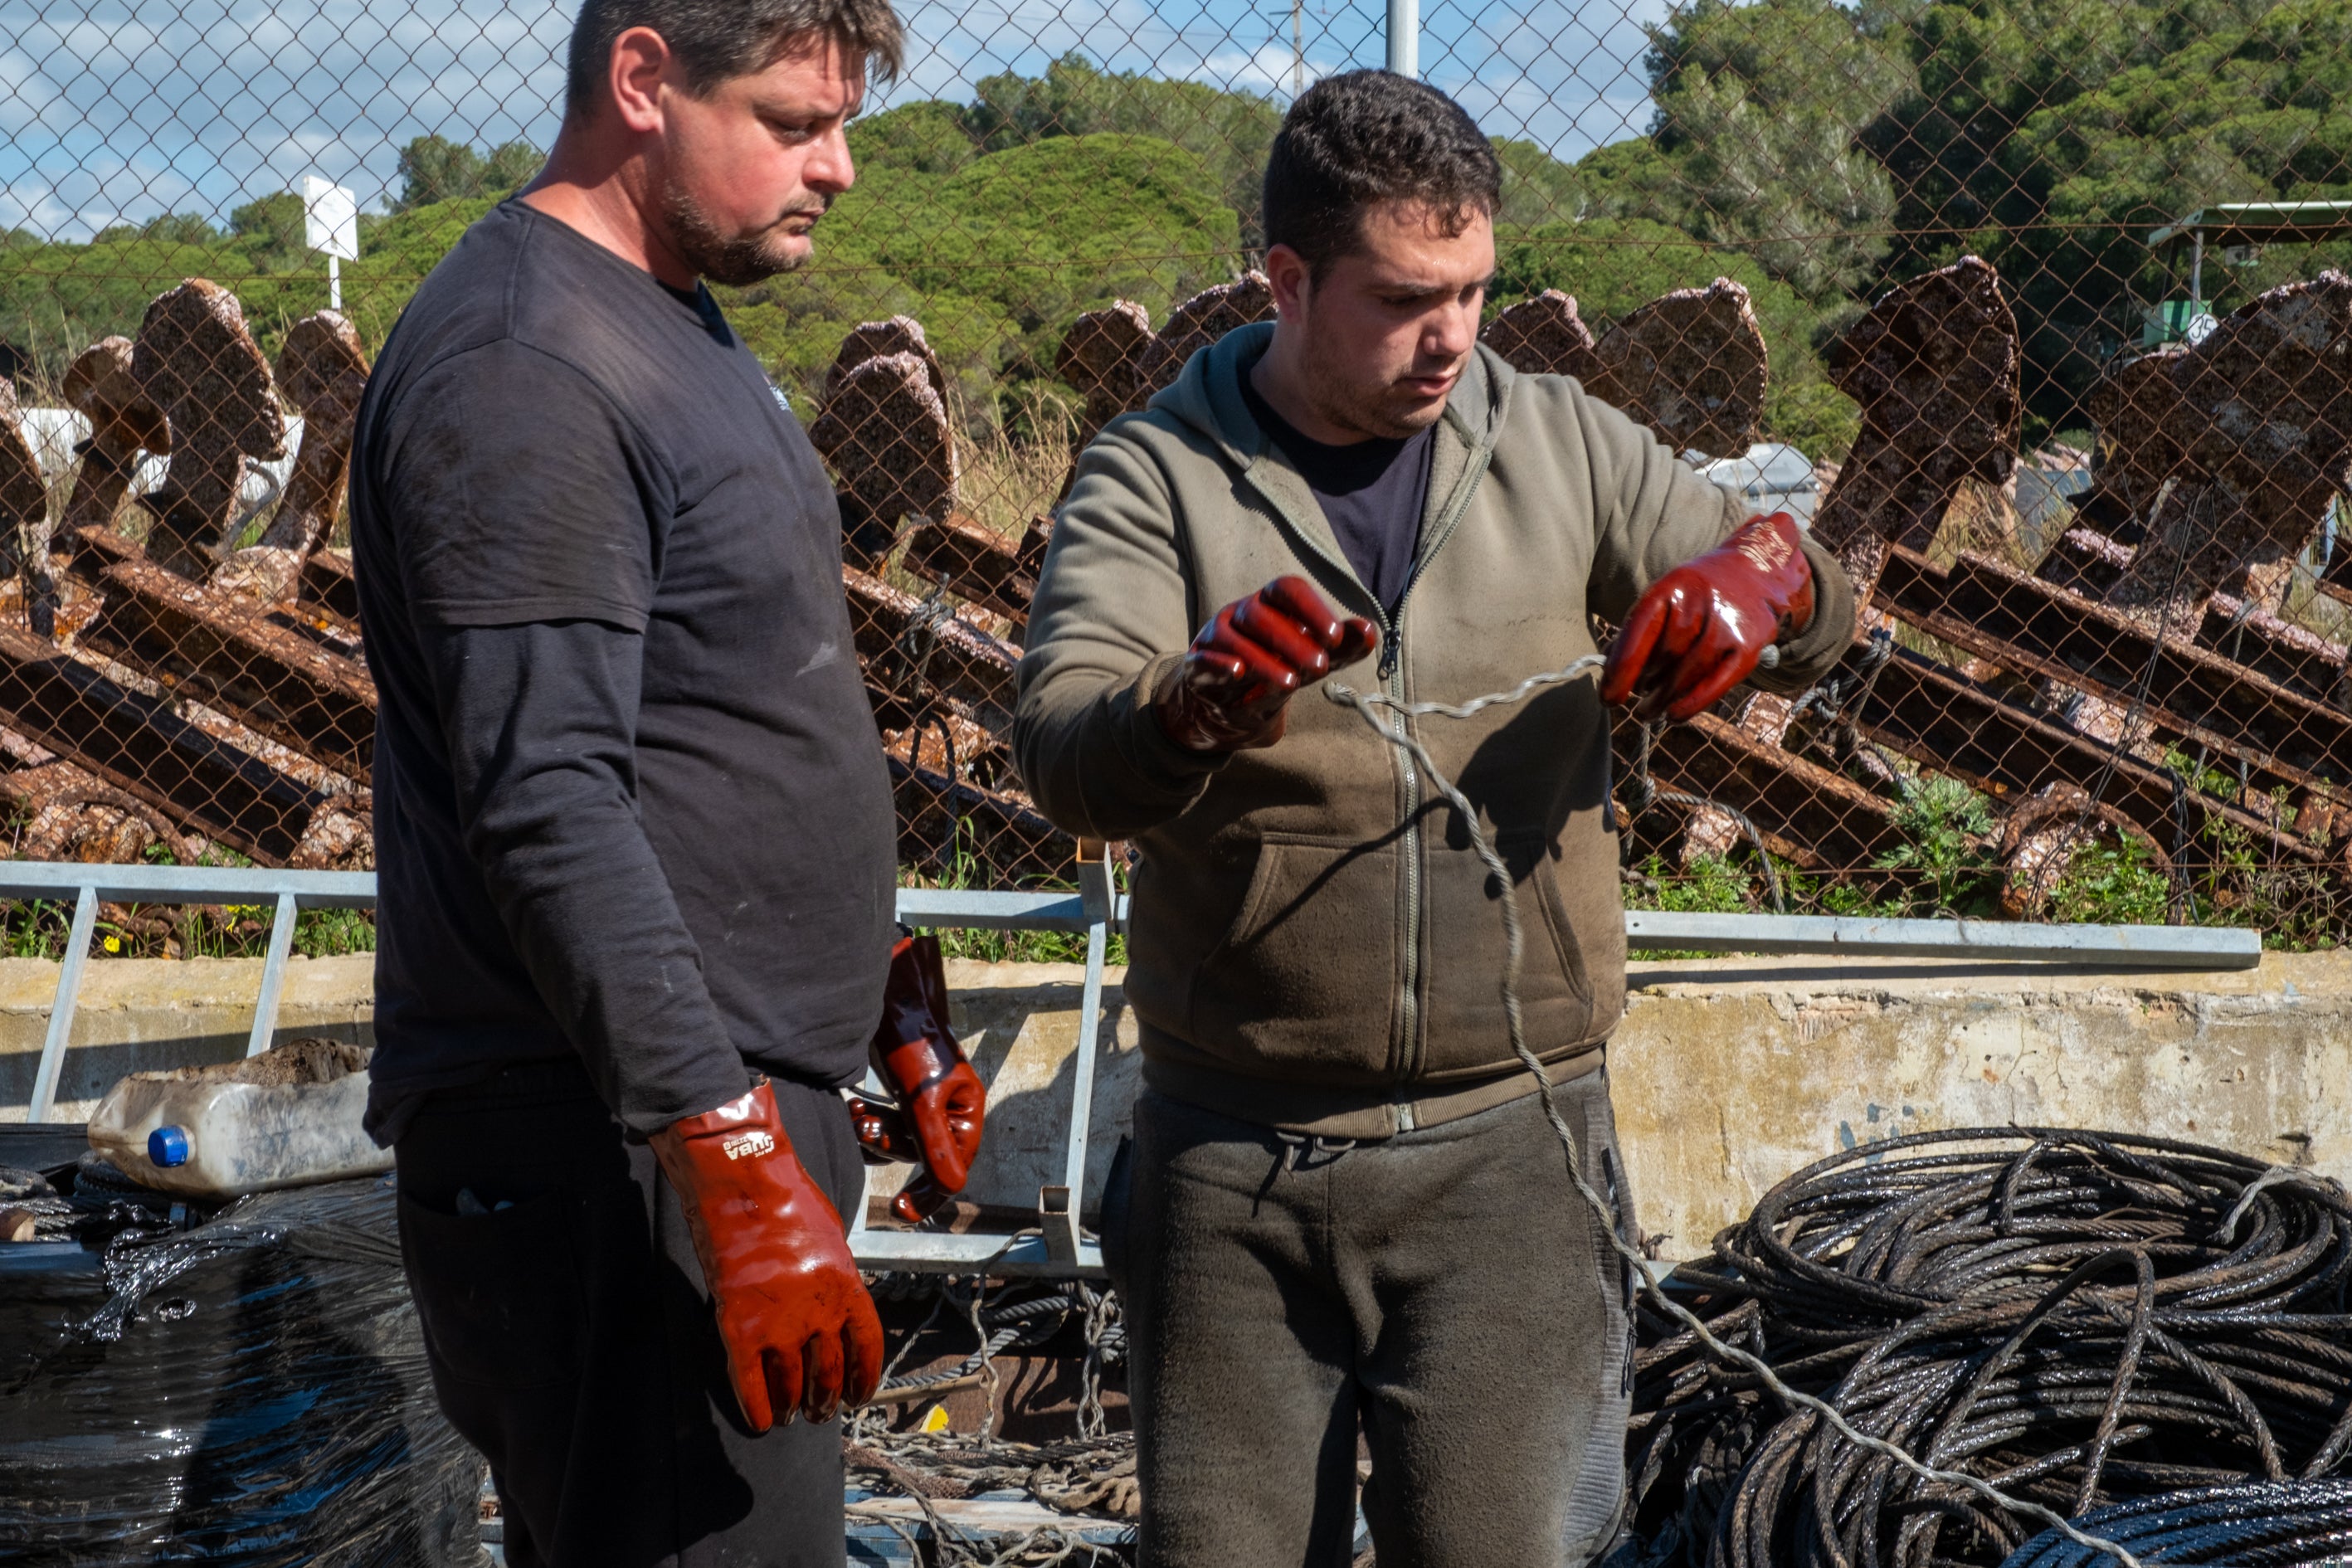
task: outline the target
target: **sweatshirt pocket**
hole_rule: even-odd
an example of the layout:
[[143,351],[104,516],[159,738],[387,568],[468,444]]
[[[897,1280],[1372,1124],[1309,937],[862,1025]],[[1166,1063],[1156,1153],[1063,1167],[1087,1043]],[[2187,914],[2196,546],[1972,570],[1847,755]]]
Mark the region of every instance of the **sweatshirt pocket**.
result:
[[1398,866],[1394,847],[1276,832],[1262,838],[1247,891],[1230,928],[1204,957],[1195,974],[1189,1001],[1190,1037],[1197,1048],[1255,1075],[1290,1078],[1307,1074],[1335,1087],[1386,1081],[1400,980],[1397,935]]
[[[1468,1076],[1508,1066],[1513,1060],[1501,988],[1508,953],[1501,904],[1502,889],[1474,849],[1433,845],[1428,858],[1428,1016],[1422,1077]],[[1528,1043],[1539,1056],[1556,1052],[1582,1039],[1592,1017],[1592,992],[1581,943],[1561,895],[1559,851],[1550,837],[1536,829],[1498,835],[1496,847],[1512,874],[1522,944],[1516,989]]]

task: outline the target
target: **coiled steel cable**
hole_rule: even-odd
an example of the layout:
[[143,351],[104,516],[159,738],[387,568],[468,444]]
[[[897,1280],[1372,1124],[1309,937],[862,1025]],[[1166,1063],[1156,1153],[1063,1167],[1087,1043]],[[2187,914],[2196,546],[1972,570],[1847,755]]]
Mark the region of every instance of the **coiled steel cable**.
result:
[[[1741,1337],[1790,1384],[1822,1395],[1864,1431],[2051,1509],[2081,1514],[2095,1505],[2217,1483],[2318,1478],[2343,1468],[2352,1439],[2352,1207],[2333,1184],[2217,1150],[2160,1138],[2050,1129],[1984,1129],[1889,1139],[1814,1163],[1771,1189],[1747,1220],[1717,1237],[1711,1260],[1675,1270],[1668,1292],[1726,1336]],[[1796,1563],[1991,1563],[2021,1545],[2032,1527],[2011,1511],[1905,1474],[1801,1410],[1783,1414],[1750,1379],[1705,1360],[1679,1323],[1649,1313],[1638,1362],[1633,1442],[1638,1523],[1654,1542],[1650,1560],[1751,1568]]]
[[[1527,1042],[1517,985],[1524,936],[1511,875],[1482,824],[1475,806],[1439,768],[1412,731],[1415,718],[1467,719],[1488,706],[1515,702],[1543,687],[1572,679],[1602,665],[1600,656],[1586,656],[1560,669],[1530,677],[1514,688],[1455,705],[1406,702],[1330,681],[1324,689],[1327,700],[1353,708],[1376,736],[1402,752],[1449,806],[1496,886],[1507,954],[1498,986],[1513,1054],[1536,1080],[1547,1119],[1563,1148],[1570,1183],[1599,1220],[1601,1234],[1645,1283],[1648,1298],[1713,1359],[1727,1362],[1800,1413],[1790,1419],[1819,1425],[1822,1435],[1906,1472],[1906,1488],[1927,1506],[1903,1523],[1904,1561],[1930,1563],[1937,1510],[1974,1516],[2019,1516],[2050,1524],[2078,1545],[2111,1556],[2125,1568],[2142,1568],[2129,1550],[2080,1531],[2047,1502],[2007,1493],[1979,1474],[1937,1464],[1934,1447],[1925,1458],[1892,1436],[1859,1426],[1832,1400],[1790,1384],[1765,1357],[1728,1342],[1698,1313],[1654,1284],[1639,1252],[1618,1233],[1611,1208],[1582,1175],[1578,1148],[1543,1065]],[[1830,1547],[1825,1561],[1844,1568],[1856,1561],[1827,1528],[1815,1533]],[[1780,1568],[1789,1559],[1769,1555],[1754,1560],[1758,1568]],[[1971,1392],[1971,1405],[1984,1397],[1979,1388]],[[1914,1529],[1913,1521],[1925,1519],[1928,1528]],[[1715,1561],[1727,1561],[1719,1543]],[[1753,1512],[1735,1506],[1732,1516]]]
[[[2301,1482],[2265,1482],[2213,1488],[2119,1504],[2083,1517],[2078,1524],[2164,1563],[2219,1568],[2310,1568],[2352,1562],[2352,1479]],[[2035,1538],[2004,1562],[2001,1568],[2086,1568],[2093,1560],[2063,1537],[2053,1532]]]

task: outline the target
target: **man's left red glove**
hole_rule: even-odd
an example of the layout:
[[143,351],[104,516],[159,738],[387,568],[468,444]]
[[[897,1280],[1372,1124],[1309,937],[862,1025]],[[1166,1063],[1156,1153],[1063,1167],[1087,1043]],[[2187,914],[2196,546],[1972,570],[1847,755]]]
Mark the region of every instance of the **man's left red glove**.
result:
[[855,1406],[872,1397],[882,1370],[884,1343],[879,1320],[848,1247],[839,1214],[797,1158],[764,1078],[749,1093],[704,1113],[679,1121],[652,1135],[648,1142],[682,1207],[711,1299],[737,1397],[748,1425],[761,1434],[798,1413],[813,1423],[827,1419],[844,1404]]
[[901,937],[894,945],[883,1014],[871,1049],[876,1065],[897,1101],[897,1117],[862,1101],[853,1101],[852,1111],[863,1146],[887,1158],[899,1157],[910,1143],[924,1169],[893,1199],[893,1213],[910,1224],[927,1218],[966,1184],[982,1137],[987,1091],[949,1026],[949,1006],[941,954],[935,936]]
[[1610,649],[1601,682],[1601,700],[1614,706],[1634,701],[1638,720],[1682,721],[1709,707],[1755,669],[1765,648],[1807,626],[1816,607],[1811,571],[1794,520],[1786,512],[1751,518],[1718,547],[1665,574],[1642,596]]

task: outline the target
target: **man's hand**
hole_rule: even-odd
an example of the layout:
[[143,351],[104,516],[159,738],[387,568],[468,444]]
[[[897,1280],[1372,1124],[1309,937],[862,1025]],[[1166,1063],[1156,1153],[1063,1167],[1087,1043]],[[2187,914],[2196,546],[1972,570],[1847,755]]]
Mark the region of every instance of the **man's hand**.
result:
[[714,1307],[739,1403],[751,1429],[761,1433],[797,1412],[812,1422],[827,1420],[842,1404],[863,1405],[877,1389],[885,1356],[882,1327],[849,1251],[838,1213],[797,1159],[782,1124],[770,1085],[763,1079],[751,1091],[710,1111],[673,1123],[648,1141],[684,1210]]
[[922,1221],[964,1187],[982,1138],[987,1092],[949,1026],[949,1006],[940,952],[935,936],[901,937],[894,946],[882,1017],[872,1045],[874,1061],[897,1100],[897,1129],[886,1128],[877,1108],[867,1107],[861,1121],[861,1145],[874,1147],[862,1124],[870,1122],[882,1136],[881,1143],[913,1144],[924,1169],[893,1201],[893,1212],[909,1224]]
[[1301,686],[1364,658],[1379,644],[1378,631],[1364,618],[1339,616],[1304,578],[1286,575],[1220,611],[1193,640],[1186,657],[1162,681],[1151,702],[1163,731],[1180,746],[1195,752],[1223,752],[1272,746],[1284,733],[1287,700]]
[[1803,629],[1814,613],[1814,593],[1811,566],[1799,542],[1798,526],[1789,514],[1752,517],[1718,547],[1659,577],[1637,604],[1609,652],[1601,685],[1602,700],[1615,706],[1633,701],[1639,720],[1681,721],[1707,708],[1754,670],[1766,647]]

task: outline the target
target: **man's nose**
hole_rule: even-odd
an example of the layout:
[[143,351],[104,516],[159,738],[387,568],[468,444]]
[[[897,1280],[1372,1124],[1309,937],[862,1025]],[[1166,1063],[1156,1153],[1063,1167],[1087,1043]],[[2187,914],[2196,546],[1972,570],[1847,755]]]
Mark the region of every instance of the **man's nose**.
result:
[[844,128],[836,127],[813,144],[803,172],[803,182],[811,190],[835,195],[848,190],[855,182],[855,167]]
[[1467,354],[1475,342],[1480,313],[1476,304],[1465,305],[1457,302],[1448,304],[1435,312],[1424,337],[1424,349],[1433,357],[1458,359]]

